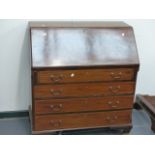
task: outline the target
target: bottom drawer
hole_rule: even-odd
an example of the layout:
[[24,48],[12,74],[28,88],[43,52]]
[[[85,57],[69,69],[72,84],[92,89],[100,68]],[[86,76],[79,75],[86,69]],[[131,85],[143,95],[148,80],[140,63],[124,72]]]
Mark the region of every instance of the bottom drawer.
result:
[[122,111],[118,111],[102,112],[95,112],[83,113],[65,114],[46,115],[38,116],[35,117],[35,131],[52,130],[71,129],[88,128],[103,127],[107,127],[121,125],[131,124],[131,110],[126,110]]

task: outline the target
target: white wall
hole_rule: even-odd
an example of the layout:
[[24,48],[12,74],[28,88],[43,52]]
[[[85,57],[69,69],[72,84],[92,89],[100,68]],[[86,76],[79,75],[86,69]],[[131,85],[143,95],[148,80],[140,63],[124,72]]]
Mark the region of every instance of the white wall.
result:
[[137,84],[137,89],[136,93],[141,93],[146,94],[155,95],[155,20],[126,20],[124,21],[131,25],[132,25],[134,29],[136,40],[139,54],[140,62],[140,70],[138,75]]
[[31,102],[30,97],[30,52],[28,46],[28,36],[27,21],[23,20],[0,20],[0,111],[6,111],[23,110],[28,109],[28,104]]
[[[28,37],[28,20],[0,20],[0,111],[6,111],[27,110],[28,106],[31,101],[30,75],[30,55]],[[141,65],[137,83],[137,93],[151,94],[155,94],[155,20],[123,20],[134,27],[139,54]]]

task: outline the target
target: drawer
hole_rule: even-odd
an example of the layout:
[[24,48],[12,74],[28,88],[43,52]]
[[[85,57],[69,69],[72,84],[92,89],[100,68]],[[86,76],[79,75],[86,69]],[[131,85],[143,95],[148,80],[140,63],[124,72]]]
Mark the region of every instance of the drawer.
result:
[[50,98],[71,97],[93,97],[111,95],[131,94],[135,93],[134,92],[135,87],[135,83],[133,82],[108,82],[106,83],[84,83],[76,84],[52,85],[37,85],[33,87],[34,95],[34,96],[37,99]]
[[134,69],[130,68],[123,68],[119,69],[115,68],[116,69],[88,69],[70,70],[60,70],[38,71],[37,74],[37,82],[40,83],[44,84],[47,83],[67,83],[82,82],[99,81],[112,81],[133,80],[134,78]]
[[60,114],[54,115],[48,115],[36,116],[35,119],[35,129],[36,131],[47,130],[51,130],[68,129],[87,128],[102,127],[106,127],[106,126],[110,127],[111,126],[126,125],[131,123],[131,110],[125,110],[127,111],[122,111],[104,112],[99,112],[81,113],[68,114],[64,114],[58,115]]
[[133,96],[109,96],[111,97],[107,97],[89,98],[80,98],[62,99],[58,99],[40,100],[36,100],[34,101],[35,105],[35,114],[42,114],[55,113],[59,113],[76,112],[93,111],[106,110],[125,109],[132,108],[133,104]]

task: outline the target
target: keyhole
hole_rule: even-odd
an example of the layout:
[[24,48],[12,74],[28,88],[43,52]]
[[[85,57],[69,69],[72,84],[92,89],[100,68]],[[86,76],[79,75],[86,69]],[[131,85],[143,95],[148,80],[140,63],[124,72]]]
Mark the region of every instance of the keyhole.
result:
[[74,77],[76,75],[73,73],[69,76]]

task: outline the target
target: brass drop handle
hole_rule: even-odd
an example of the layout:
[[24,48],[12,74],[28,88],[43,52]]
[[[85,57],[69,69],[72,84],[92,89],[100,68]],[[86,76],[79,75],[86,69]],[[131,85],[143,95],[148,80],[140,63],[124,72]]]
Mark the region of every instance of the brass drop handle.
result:
[[112,118],[115,120],[119,119],[118,118],[116,115]]
[[57,127],[61,126],[62,122],[61,120],[51,120],[50,123],[52,126]]
[[109,100],[108,105],[112,105],[112,101],[110,101]]
[[112,118],[108,116],[107,115],[106,120],[110,121],[111,119]]
[[57,90],[51,89],[50,92],[53,96],[57,96],[61,94],[62,92],[62,90]]
[[121,103],[119,101],[115,101],[114,103],[111,101],[109,101],[108,104],[110,106],[113,108],[117,108],[119,103]]
[[116,79],[121,79],[122,75],[122,72],[117,73],[111,72],[110,74],[112,78],[118,80]]
[[59,81],[63,80],[63,75],[62,74],[57,76],[53,75],[50,75],[50,79],[54,82],[61,82]]
[[58,104],[54,105],[50,105],[50,107],[52,110],[57,111],[61,110],[63,106],[62,104]]
[[117,108],[117,105],[113,105],[110,107],[114,108]]
[[116,94],[120,89],[122,87],[118,86],[110,86],[109,89],[112,93]]
[[114,117],[107,116],[106,119],[108,122],[112,122],[118,119],[118,117],[116,116],[112,116]]

